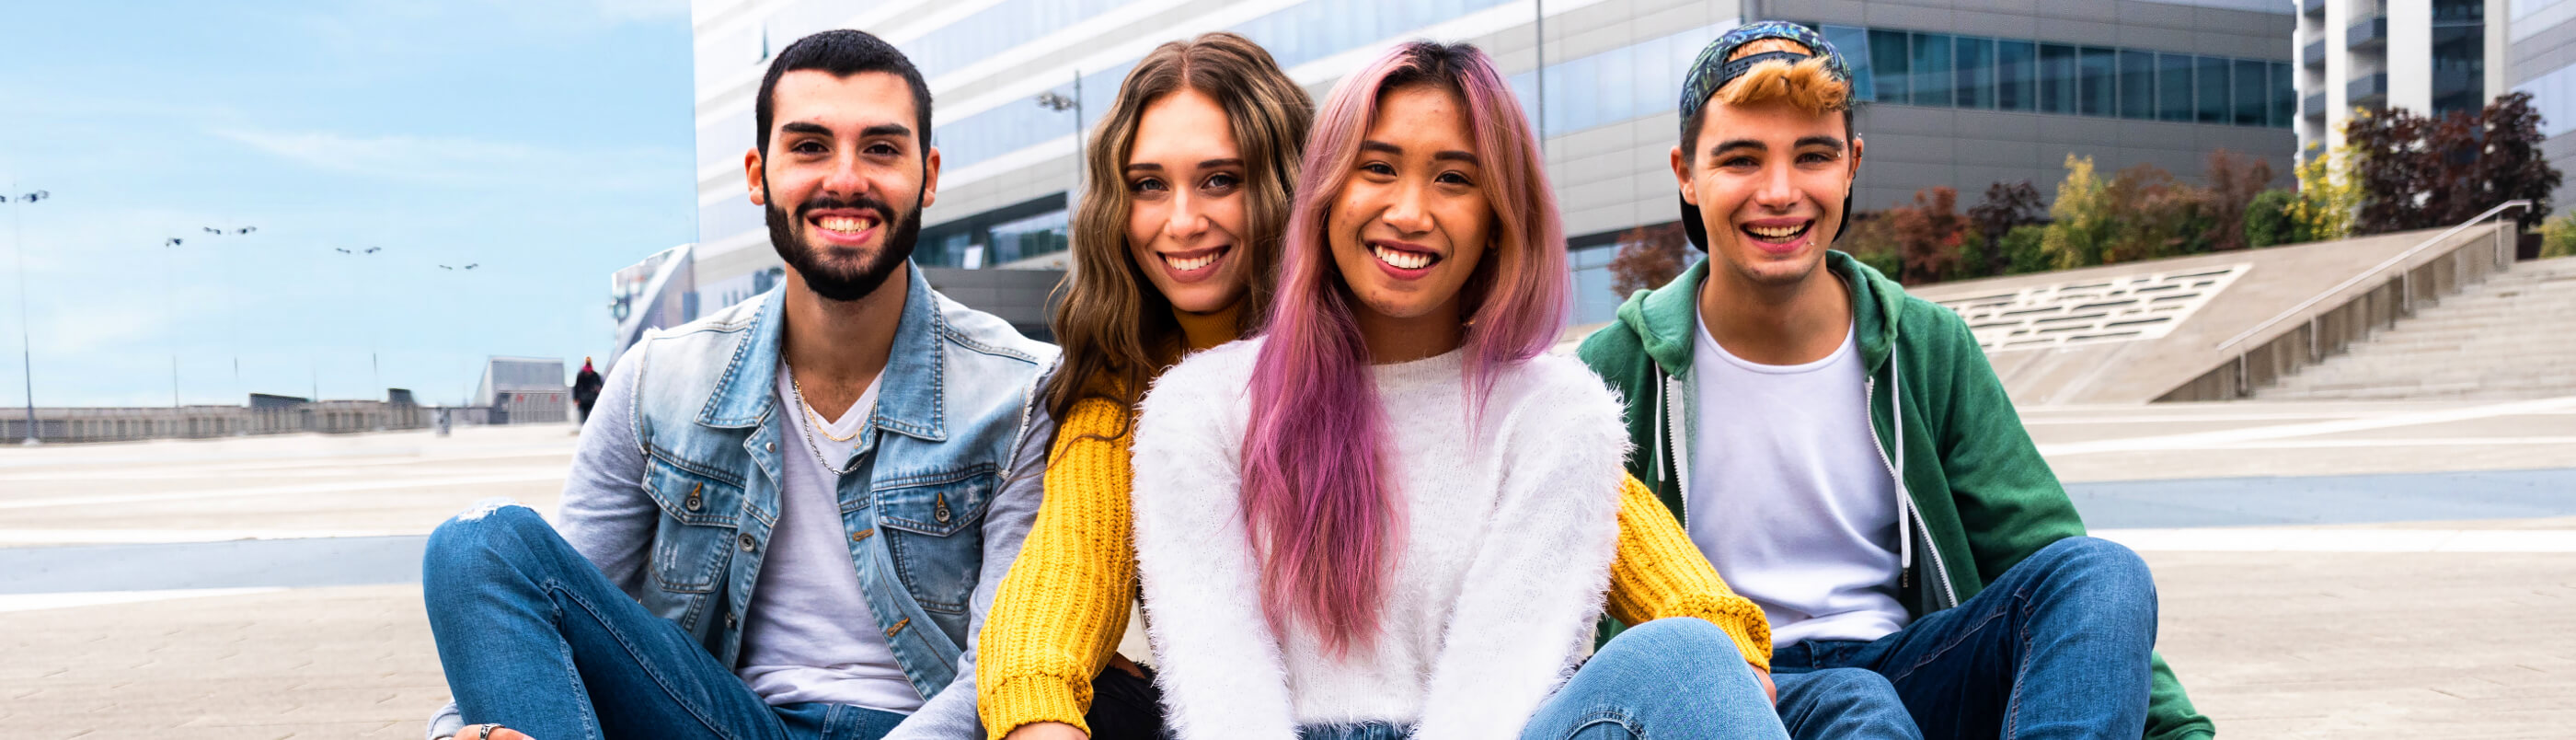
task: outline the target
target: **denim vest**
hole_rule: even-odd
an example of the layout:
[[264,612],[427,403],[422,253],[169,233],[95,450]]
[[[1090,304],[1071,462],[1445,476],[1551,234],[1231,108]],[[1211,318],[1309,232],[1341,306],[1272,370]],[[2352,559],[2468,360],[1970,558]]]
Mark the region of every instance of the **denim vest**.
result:
[[[926,699],[952,683],[969,630],[969,605],[982,561],[985,508],[1009,469],[1039,374],[1057,355],[1053,346],[1025,338],[1000,319],[958,304],[933,291],[917,269],[907,269],[910,288],[853,470],[838,492],[849,552],[874,616],[904,673]],[[661,511],[638,599],[653,613],[672,620],[729,668],[740,661],[741,629],[779,513],[782,454],[809,454],[775,401],[784,299],[784,287],[688,324],[648,335],[640,352],[636,430],[646,458],[642,486]]]

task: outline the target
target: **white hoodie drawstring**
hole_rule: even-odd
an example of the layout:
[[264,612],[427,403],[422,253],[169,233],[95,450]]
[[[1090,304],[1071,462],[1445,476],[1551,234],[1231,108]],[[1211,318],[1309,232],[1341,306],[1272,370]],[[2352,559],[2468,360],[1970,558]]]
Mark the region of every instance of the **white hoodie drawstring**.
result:
[[1895,495],[1897,499],[1900,541],[1900,572],[1910,571],[1912,557],[1909,509],[1911,505],[1903,475],[1905,462],[1901,396],[1901,364],[1891,347],[1890,360],[1890,400],[1892,415],[1891,433],[1894,438]]

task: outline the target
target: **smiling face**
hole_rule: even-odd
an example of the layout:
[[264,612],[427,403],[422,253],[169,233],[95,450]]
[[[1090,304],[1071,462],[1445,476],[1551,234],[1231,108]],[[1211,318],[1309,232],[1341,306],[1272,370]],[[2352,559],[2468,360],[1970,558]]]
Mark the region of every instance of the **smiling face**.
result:
[[1246,164],[1239,151],[1227,115],[1212,98],[1186,86],[1145,106],[1122,174],[1130,199],[1126,236],[1131,258],[1152,284],[1178,311],[1201,314],[1214,313],[1233,307],[1247,292],[1249,276],[1239,249],[1247,229]]
[[1496,218],[1482,185],[1483,173],[1462,103],[1454,93],[1432,85],[1408,85],[1381,94],[1374,122],[1365,134],[1355,164],[1332,203],[1326,226],[1332,257],[1343,280],[1357,300],[1354,310],[1404,322],[1435,322],[1454,332],[1461,322],[1459,294],[1485,255]]
[[1749,104],[1728,104],[1712,101],[1704,111],[1693,157],[1675,148],[1673,165],[1685,200],[1697,207],[1707,231],[1708,251],[1718,266],[1753,284],[1767,286],[1794,285],[1814,275],[1835,237],[1860,159],[1862,142],[1850,135],[1843,115],[1838,111],[1810,112],[1782,98]]
[[840,78],[819,70],[800,70],[781,75],[773,93],[774,114],[768,152],[749,152],[745,161],[752,201],[766,209],[774,248],[808,288],[827,299],[849,301],[869,295],[911,256],[920,225],[920,211],[934,201],[939,153],[921,146],[911,88],[899,74],[867,71]]

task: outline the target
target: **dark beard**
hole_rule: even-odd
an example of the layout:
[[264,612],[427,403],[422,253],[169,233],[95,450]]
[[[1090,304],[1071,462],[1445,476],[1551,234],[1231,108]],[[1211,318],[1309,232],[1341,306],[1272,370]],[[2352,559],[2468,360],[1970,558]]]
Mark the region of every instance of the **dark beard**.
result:
[[[915,249],[921,222],[921,209],[917,205],[898,220],[889,205],[863,195],[847,201],[825,197],[799,204],[792,217],[775,201],[764,209],[773,247],[785,263],[797,272],[809,288],[825,299],[842,302],[854,301],[868,296],[911,257]],[[806,216],[811,210],[857,208],[874,211],[884,228],[892,227],[874,257],[854,271],[839,270],[824,264],[816,249],[810,248],[804,238]]]

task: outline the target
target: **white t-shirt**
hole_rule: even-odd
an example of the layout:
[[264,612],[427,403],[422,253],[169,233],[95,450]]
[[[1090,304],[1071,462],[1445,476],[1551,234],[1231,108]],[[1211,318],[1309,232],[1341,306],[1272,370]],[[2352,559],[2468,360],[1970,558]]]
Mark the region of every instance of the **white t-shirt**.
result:
[[1873,640],[1902,628],[1910,618],[1895,596],[1899,571],[1897,493],[1869,426],[1864,370],[1849,329],[1837,350],[1819,361],[1793,366],[1760,365],[1729,354],[1700,324],[1692,364],[1698,408],[1687,492],[1690,536],[1734,591],[1763,607],[1777,648],[1808,639]]
[[795,437],[782,443],[781,511],[743,627],[743,661],[738,675],[770,705],[815,702],[850,705],[909,714],[925,701],[902,672],[871,612],[850,553],[851,543],[839,512],[839,471],[849,468],[868,425],[879,388],[874,381],[840,418],[819,427],[796,392],[790,370],[781,362],[777,375],[778,412],[789,416]]

